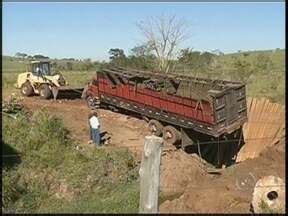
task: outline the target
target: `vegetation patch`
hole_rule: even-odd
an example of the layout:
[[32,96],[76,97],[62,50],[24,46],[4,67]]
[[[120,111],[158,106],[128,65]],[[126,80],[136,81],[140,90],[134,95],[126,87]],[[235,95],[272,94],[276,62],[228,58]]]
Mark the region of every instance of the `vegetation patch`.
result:
[[[245,82],[247,86],[247,95],[253,97],[266,97],[272,101],[284,104],[285,100],[285,50],[281,49],[258,51],[241,51],[231,54],[225,54],[221,52],[201,52],[188,48],[180,50],[177,59],[171,60],[171,68],[169,72],[178,73],[199,77],[215,79],[222,79]],[[119,66],[136,69],[158,71],[157,57],[153,53],[148,45],[144,44],[131,49],[130,55],[126,55],[122,49],[116,48],[109,49],[109,62],[99,62],[89,59],[79,60],[71,58],[59,59],[51,59],[53,70],[60,71],[68,81],[70,88],[80,88],[87,84],[95,74],[96,71],[108,66]],[[14,89],[13,84],[16,82],[18,74],[25,71],[25,66],[32,57],[23,56],[15,57],[3,56],[2,59],[3,62],[2,73],[3,86],[4,92],[10,93]]]
[[260,214],[261,213],[268,214],[280,214],[285,212],[285,210],[280,208],[275,208],[277,209],[273,208],[269,207],[269,206],[265,201],[261,200],[260,204],[259,202],[259,206],[261,210]]
[[[77,150],[76,146],[77,144],[71,137],[68,130],[64,126],[62,120],[50,114],[45,110],[41,110],[32,114],[27,112],[23,112],[19,111],[16,118],[6,115],[3,116],[3,134],[2,138],[3,144],[2,149],[4,159],[2,166],[3,175],[2,178],[2,212],[7,213],[66,213],[87,212],[91,213],[104,212],[108,213],[113,212],[138,212],[139,195],[138,186],[138,165],[135,161],[131,153],[126,149],[109,150],[105,149],[89,149]],[[15,157],[20,159],[16,162],[12,159]]]

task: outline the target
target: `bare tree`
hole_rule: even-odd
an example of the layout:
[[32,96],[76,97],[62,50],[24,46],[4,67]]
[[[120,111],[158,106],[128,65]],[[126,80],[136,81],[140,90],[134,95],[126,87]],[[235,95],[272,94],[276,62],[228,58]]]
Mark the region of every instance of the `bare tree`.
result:
[[175,15],[169,16],[165,16],[163,15],[159,17],[151,17],[136,24],[143,35],[145,39],[145,43],[147,43],[155,53],[159,62],[159,67],[160,71],[167,73],[171,68],[173,59],[176,57],[176,53],[179,47],[179,44],[188,38],[187,29],[187,23],[182,19],[177,18]]

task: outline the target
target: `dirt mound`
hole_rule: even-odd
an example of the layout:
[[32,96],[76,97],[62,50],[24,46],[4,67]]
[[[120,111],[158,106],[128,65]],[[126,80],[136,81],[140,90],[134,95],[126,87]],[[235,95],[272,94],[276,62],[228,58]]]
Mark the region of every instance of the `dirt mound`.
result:
[[[257,180],[267,175],[279,176],[280,178],[285,179],[285,155],[283,151],[275,147],[269,148],[262,152],[258,158],[253,159],[249,159],[244,162],[232,166],[221,171],[221,175],[211,175],[198,169],[196,164],[191,161],[181,167],[182,164],[173,172],[174,178],[171,177],[166,180],[162,177],[162,181],[170,183],[171,188],[175,182],[181,184],[183,178],[190,182],[183,181],[183,193],[175,199],[166,200],[160,207],[160,212],[171,213],[225,213],[249,213],[253,190]],[[186,172],[186,170],[190,164],[191,170]],[[185,170],[185,174],[181,173]],[[177,184],[173,186],[177,188]],[[191,175],[189,180],[189,175]]]
[[223,190],[217,189],[204,190],[200,193],[196,191],[191,189],[191,190],[187,191],[178,199],[171,201],[167,201],[163,203],[160,207],[160,212],[163,213],[236,213],[234,212],[241,213],[245,213],[250,212],[244,209],[249,209],[249,200],[242,196],[235,197],[235,195],[227,189]]
[[196,154],[190,155],[185,153],[181,150],[176,151],[172,151],[162,154],[161,163],[161,177],[160,175],[161,182],[160,186],[163,193],[167,194],[171,194],[175,193],[184,192],[185,188],[188,184],[192,184],[201,181],[205,176],[205,171],[202,163],[199,158]]

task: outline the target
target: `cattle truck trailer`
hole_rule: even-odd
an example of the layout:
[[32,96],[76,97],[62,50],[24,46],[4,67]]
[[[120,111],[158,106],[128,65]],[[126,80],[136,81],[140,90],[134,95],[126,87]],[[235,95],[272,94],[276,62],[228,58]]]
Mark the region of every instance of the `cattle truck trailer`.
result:
[[195,151],[207,161],[219,166],[225,164],[229,158],[235,158],[242,134],[242,126],[247,119],[247,114],[245,84],[238,82],[200,78],[175,74],[166,74],[157,72],[143,71],[118,67],[111,67],[97,71],[97,74],[85,88],[82,96],[86,99],[91,108],[96,100],[102,105],[134,112],[139,114],[149,121],[148,126],[151,132],[158,136],[162,136],[167,143],[182,147],[183,150],[189,151]]

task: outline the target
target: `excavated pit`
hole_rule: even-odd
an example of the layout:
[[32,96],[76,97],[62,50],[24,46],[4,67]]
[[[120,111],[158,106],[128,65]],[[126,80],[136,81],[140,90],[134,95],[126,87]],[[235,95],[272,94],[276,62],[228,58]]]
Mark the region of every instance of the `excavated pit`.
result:
[[[181,154],[181,152],[172,152],[168,155],[162,156],[161,177],[161,193],[168,198],[160,205],[160,212],[167,213],[250,213],[253,189],[258,179],[268,175],[274,175],[285,179],[285,110],[283,105],[272,103],[266,99],[249,98],[247,102],[248,114],[248,120],[243,127],[243,136],[245,144],[241,148],[237,156],[236,163],[228,168],[219,170],[216,176],[212,174],[206,164],[196,154],[190,155]],[[174,195],[178,197],[174,199],[168,199]]]

